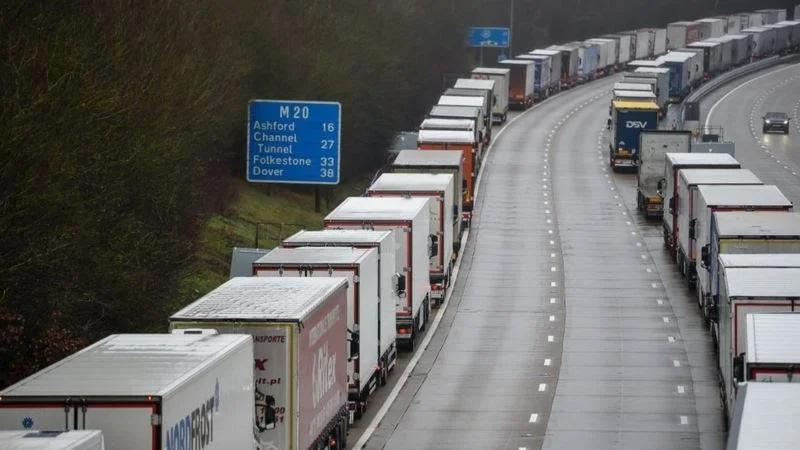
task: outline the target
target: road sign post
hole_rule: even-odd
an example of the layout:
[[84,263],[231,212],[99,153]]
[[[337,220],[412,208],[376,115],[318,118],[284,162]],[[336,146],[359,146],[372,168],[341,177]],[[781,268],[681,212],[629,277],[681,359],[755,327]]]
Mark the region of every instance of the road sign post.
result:
[[341,104],[337,102],[326,102],[279,100],[250,100],[248,107],[247,166],[247,180],[251,182],[309,184],[338,184],[340,179]]

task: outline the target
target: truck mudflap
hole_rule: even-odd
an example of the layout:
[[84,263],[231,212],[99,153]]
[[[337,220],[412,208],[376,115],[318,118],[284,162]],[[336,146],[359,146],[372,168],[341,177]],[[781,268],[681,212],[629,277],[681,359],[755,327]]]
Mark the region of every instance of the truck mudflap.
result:
[[471,210],[469,211],[462,211],[461,215],[462,225],[463,227],[467,228],[470,226],[472,217],[472,212]]
[[624,149],[612,149],[610,153],[610,168],[615,169],[624,167],[629,168],[636,168],[636,162],[635,155],[631,151]]
[[663,214],[663,203],[662,199],[658,195],[653,197],[645,197],[643,208],[644,215],[648,218],[660,218]]

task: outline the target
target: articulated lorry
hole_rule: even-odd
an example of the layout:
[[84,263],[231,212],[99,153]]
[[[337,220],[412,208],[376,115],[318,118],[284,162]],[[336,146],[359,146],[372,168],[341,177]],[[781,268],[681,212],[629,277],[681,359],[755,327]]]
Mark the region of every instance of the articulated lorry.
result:
[[664,206],[663,221],[663,230],[664,244],[674,259],[676,255],[678,222],[679,188],[679,173],[682,169],[701,168],[737,169],[741,167],[740,163],[731,155],[713,153],[709,154],[701,153],[666,153],[665,158],[665,187],[662,193],[662,202]]
[[610,144],[609,159],[610,167],[615,170],[621,167],[636,167],[639,147],[639,136],[641,131],[657,129],[660,108],[654,101],[632,101],[616,100],[612,102],[611,120],[612,140]]
[[328,229],[350,229],[395,230],[402,235],[402,244],[400,249],[404,263],[398,282],[398,291],[402,291],[406,294],[401,297],[396,309],[396,323],[398,343],[411,350],[420,331],[424,329],[430,314],[430,284],[429,263],[436,239],[430,224],[430,199],[423,197],[399,198],[349,197],[325,217],[324,226]]
[[248,335],[220,335],[204,332],[196,334],[122,334],[109,336],[5,389],[0,392],[0,428],[7,430],[37,429],[66,431],[73,430],[97,430],[101,432],[107,449],[137,449],[168,450],[198,448],[209,450],[250,449],[254,446],[253,367],[253,339]]
[[430,265],[431,300],[434,306],[439,306],[443,300],[450,283],[455,256],[454,249],[454,233],[457,229],[461,218],[455,214],[454,206],[456,207],[452,193],[454,180],[453,176],[448,174],[414,174],[384,173],[368,188],[367,195],[371,197],[421,197],[430,198],[430,221],[433,232],[436,237],[431,254]]
[[510,70],[509,90],[509,107],[514,107],[518,109],[527,109],[533,105],[534,101],[535,68],[534,61],[513,59],[499,61],[500,68],[505,68]]
[[663,193],[666,188],[666,161],[665,154],[670,153],[688,153],[691,145],[691,133],[686,131],[648,130],[640,132],[639,157],[637,167],[637,207],[647,218],[654,218],[661,217],[663,213]]
[[[237,389],[241,398],[216,398],[214,406],[237,410],[246,417],[247,432],[240,431],[241,426],[214,422],[214,442],[220,434],[237,433],[250,440],[255,432],[257,449],[313,450],[346,448],[348,419],[347,406],[347,354],[348,346],[347,325],[347,280],[343,278],[285,278],[241,277],[232,279],[176,313],[169,320],[174,333],[192,333],[196,330],[216,330],[223,337],[245,338],[252,343],[246,367],[226,365],[220,368],[227,374],[238,374],[244,378],[228,389]],[[170,449],[189,449],[208,448],[189,440],[191,445],[164,447]],[[212,448],[237,449],[254,448],[250,442]],[[186,425],[192,429],[190,420]]]

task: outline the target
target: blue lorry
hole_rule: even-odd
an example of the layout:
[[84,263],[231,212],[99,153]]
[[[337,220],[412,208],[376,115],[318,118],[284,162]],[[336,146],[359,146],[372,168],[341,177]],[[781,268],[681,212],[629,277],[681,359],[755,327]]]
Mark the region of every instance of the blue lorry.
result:
[[659,106],[654,102],[650,101],[614,100],[612,104],[610,123],[612,139],[610,143],[610,150],[609,159],[610,167],[614,170],[621,167],[636,167],[639,148],[640,136],[641,131],[658,129]]

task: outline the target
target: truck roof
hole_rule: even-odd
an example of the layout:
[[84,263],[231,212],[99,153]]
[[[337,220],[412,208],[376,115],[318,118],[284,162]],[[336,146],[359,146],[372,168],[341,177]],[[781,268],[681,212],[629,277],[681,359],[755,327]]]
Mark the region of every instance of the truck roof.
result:
[[170,321],[203,321],[226,320],[295,322],[304,320],[331,295],[348,284],[347,279],[342,277],[241,277],[232,279],[171,316]]
[[737,184],[743,184],[747,185],[758,184],[762,184],[760,179],[748,169],[726,169],[690,168],[680,169],[680,177],[687,185],[720,184],[728,185]]
[[470,106],[437,105],[434,105],[428,115],[430,117],[464,117],[474,119],[478,118],[480,115],[480,107]]
[[429,199],[422,197],[412,197],[408,198],[400,197],[348,197],[326,216],[324,220],[343,221],[365,221],[374,220],[383,221],[412,220],[418,216],[423,209],[428,208]]
[[615,100],[612,102],[614,109],[623,109],[646,110],[652,110],[656,111],[660,109],[658,105],[655,102],[647,100]]
[[482,67],[478,67],[474,69],[473,68],[472,73],[479,74],[496,74],[501,75],[510,73],[510,69],[506,68],[494,68]]
[[659,57],[658,61],[671,62],[684,62],[690,59],[695,56],[695,53],[685,52],[677,52],[673,51]]
[[461,89],[486,90],[493,91],[495,84],[495,80],[475,79],[457,79],[454,85],[454,88]]
[[386,230],[367,230],[345,229],[331,229],[327,230],[302,230],[283,240],[283,244],[300,245],[306,244],[310,246],[322,243],[359,245],[370,244],[378,244],[391,235],[392,231]]
[[620,98],[643,99],[653,99],[657,97],[653,94],[650,90],[645,91],[635,90],[614,90],[613,93],[614,96]]
[[463,152],[456,150],[401,150],[391,165],[400,167],[407,166],[432,166],[436,167],[440,166],[461,167],[463,159]]
[[720,237],[756,236],[761,237],[794,236],[800,236],[800,214],[781,211],[716,211],[714,217]]
[[385,173],[380,175],[376,181],[369,187],[369,191],[395,191],[399,192],[416,191],[444,191],[450,188],[453,181],[453,174],[415,173]]
[[420,129],[443,129],[466,130],[470,130],[474,131],[475,124],[473,120],[467,119],[458,119],[436,118],[427,118],[420,124]]
[[698,187],[699,193],[708,206],[719,207],[724,207],[728,206],[733,207],[791,207],[792,203],[775,185],[738,185],[734,186],[718,185],[702,185]]
[[485,99],[483,95],[478,96],[458,95],[442,95],[439,99],[437,104],[444,106],[472,106],[483,107]]
[[472,144],[476,142],[476,135],[471,131],[450,130],[432,129],[424,129],[419,131],[418,140],[418,144],[435,143],[449,143]]
[[697,23],[694,21],[676,21],[678,22],[674,22],[670,23],[667,25],[668,27],[673,26],[689,26]]
[[720,45],[722,45],[718,42],[714,42],[707,40],[703,40],[705,41],[699,41],[693,42],[687,45],[687,47],[695,47],[693,48],[700,47],[705,47],[703,48],[710,47],[716,47]]
[[529,60],[507,59],[499,62],[499,64],[521,65],[529,66],[535,63]]
[[559,50],[545,49],[536,49],[528,53],[534,55],[540,54],[538,55],[547,55],[551,56],[560,55],[561,52]]
[[366,256],[371,252],[377,251],[371,248],[339,247],[296,247],[292,248],[276,247],[254,263],[254,267],[304,265],[324,265],[333,267],[340,266],[350,266],[361,263]]
[[800,314],[791,312],[787,313],[762,313],[746,315],[746,357],[748,363],[800,364],[800,347],[795,344],[800,341]]
[[667,68],[657,67],[637,67],[639,68],[635,69],[633,73],[648,73],[667,74],[671,71]]
[[[618,82],[613,85],[613,92],[622,91],[637,91],[650,93],[652,92],[651,88],[652,84],[649,82],[643,82],[639,83],[633,82],[622,82]],[[640,78],[646,80],[655,80],[652,78]]]
[[749,382],[743,384],[738,390],[727,446],[727,450],[795,450],[800,439],[800,429],[797,425],[800,415],[800,384],[789,383]]
[[629,62],[628,65],[629,66],[658,68],[661,64],[661,62],[657,60],[635,60]]
[[0,448],[7,450],[53,450],[84,449],[88,448],[95,449],[99,449],[103,448],[103,436],[101,431],[97,430],[44,431],[26,430],[17,430],[15,431],[0,431]]
[[723,19],[715,18],[702,18],[704,19],[699,19],[695,22],[708,22],[712,23],[721,22],[722,20]]
[[672,163],[673,167],[676,167],[690,165],[711,165],[740,166],[739,162],[732,156],[726,153],[666,153],[665,155],[667,161]]
[[250,336],[236,335],[167,334],[116,334],[107,337],[69,356],[9,387],[0,392],[1,397],[23,396],[56,397],[131,397],[164,396],[180,385],[185,380],[200,372],[231,351],[250,342]]
[[725,270],[728,298],[800,298],[800,268],[733,268]]
[[800,267],[800,254],[794,253],[758,254],[721,253],[719,256],[720,264],[726,268],[766,267],[781,268]]

